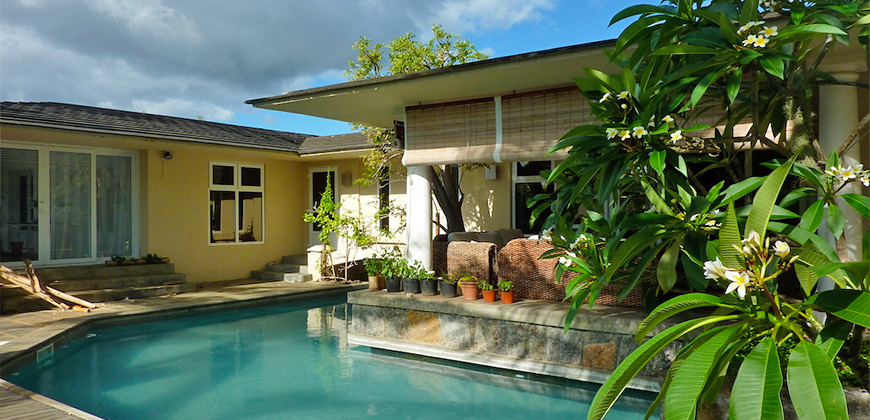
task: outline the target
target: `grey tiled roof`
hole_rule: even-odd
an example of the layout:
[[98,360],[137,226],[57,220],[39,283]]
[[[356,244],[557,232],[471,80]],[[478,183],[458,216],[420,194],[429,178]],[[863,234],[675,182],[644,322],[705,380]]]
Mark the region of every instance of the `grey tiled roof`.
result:
[[323,153],[337,152],[361,150],[369,149],[373,147],[367,140],[366,136],[362,133],[353,133],[338,135],[314,137],[307,138],[301,146],[299,150],[300,155]]
[[69,104],[49,102],[0,102],[0,122],[4,123],[113,134],[198,143],[292,152],[299,152],[300,146],[311,135],[247,127],[190,119]]

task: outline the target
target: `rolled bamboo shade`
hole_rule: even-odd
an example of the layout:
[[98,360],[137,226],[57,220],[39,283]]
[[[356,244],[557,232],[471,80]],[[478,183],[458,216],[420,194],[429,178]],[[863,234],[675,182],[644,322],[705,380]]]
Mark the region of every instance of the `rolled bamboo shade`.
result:
[[592,119],[587,99],[582,96],[580,91],[576,88],[554,90],[529,94],[508,96],[504,97],[502,102],[503,144],[500,154],[502,161],[521,161],[560,160],[567,157],[567,152],[562,150],[549,156],[545,154],[565,134],[576,126],[589,123]]

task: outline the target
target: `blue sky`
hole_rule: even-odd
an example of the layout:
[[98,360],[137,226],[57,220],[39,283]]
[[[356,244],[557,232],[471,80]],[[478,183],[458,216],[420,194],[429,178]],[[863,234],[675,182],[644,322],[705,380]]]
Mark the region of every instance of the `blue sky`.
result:
[[355,54],[351,46],[362,34],[377,42],[387,42],[410,31],[425,40],[432,23],[442,24],[445,29],[470,39],[480,50],[497,57],[615,38],[626,23],[607,28],[614,13],[640,1],[620,0],[390,0],[260,0],[244,3],[233,0],[82,0],[2,0],[0,14],[0,101],[53,101],[167,115],[318,135],[342,134],[351,131],[347,123],[255,109],[243,101],[296,90],[345,82],[342,72]]

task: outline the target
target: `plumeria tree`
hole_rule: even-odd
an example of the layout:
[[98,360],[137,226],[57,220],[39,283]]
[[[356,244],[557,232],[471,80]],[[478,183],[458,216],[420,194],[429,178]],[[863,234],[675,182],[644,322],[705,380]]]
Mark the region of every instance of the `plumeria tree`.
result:
[[[839,156],[866,130],[870,117],[865,117],[837,151],[823,150],[815,128],[813,92],[821,84],[841,83],[868,87],[860,83],[838,81],[820,70],[831,50],[848,45],[855,36],[866,42],[870,5],[861,1],[671,0],[659,6],[635,5],[615,15],[613,22],[636,17],[621,34],[611,57],[623,70],[612,76],[590,68],[576,81],[590,105],[596,122],[571,129],[552,150],[568,150],[568,158],[543,175],[560,188],[535,198],[533,216],[551,208],[544,234],[558,248],[546,257],[561,258],[557,270],[576,274],[566,287],[572,303],[566,325],[584,302],[593,303],[603,287],[618,281],[622,298],[649,278],[661,297],[682,280],[692,291],[655,306],[636,334],[640,347],[621,363],[594,399],[588,418],[601,418],[632,379],[653,356],[678,339],[686,343],[675,359],[652,411],[662,402],[666,418],[694,418],[699,406],[720,393],[728,367],[746,353],[733,385],[730,410],[733,418],[783,418],[779,393],[784,386],[778,351],[787,355],[787,387],[800,418],[846,418],[844,395],[831,361],[837,356],[855,370],[865,388],[870,387],[870,372],[860,356],[865,329],[870,325],[869,233],[845,231],[841,204],[855,209],[863,218],[870,218],[870,197],[849,191],[848,185],[870,184],[864,167],[841,165]],[[767,164],[771,174],[759,177],[750,170],[751,152],[757,149],[774,151],[783,157]],[[847,242],[863,244],[864,261],[848,261],[844,251]],[[728,175],[711,186],[699,176],[714,169]],[[781,293],[789,276],[798,277],[799,295]],[[815,288],[821,276],[831,277],[837,289],[822,292]],[[707,313],[678,322],[671,318],[692,309]],[[816,232],[821,228],[829,230],[837,242],[833,245]],[[673,325],[648,339],[649,332],[666,321]],[[816,316],[827,312],[827,324]],[[802,205],[803,215],[792,210]]]

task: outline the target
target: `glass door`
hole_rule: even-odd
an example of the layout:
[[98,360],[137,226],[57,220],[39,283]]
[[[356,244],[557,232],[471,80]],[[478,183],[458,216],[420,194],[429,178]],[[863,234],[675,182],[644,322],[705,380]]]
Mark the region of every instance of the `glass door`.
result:
[[38,169],[38,150],[33,150],[3,147],[0,151],[0,262],[19,262],[24,259],[37,260],[39,253],[39,241],[38,218],[39,214],[38,201],[39,174]]
[[87,153],[81,153],[50,151],[50,208],[51,220],[50,240],[51,260],[61,260],[87,258],[92,258],[91,246],[91,155]]
[[[310,184],[309,190],[311,193],[309,197],[310,211],[315,210],[319,205],[322,197],[326,190],[328,184],[332,192],[332,198],[333,202],[337,202],[336,172],[330,168],[323,168],[322,170],[316,169],[312,169],[309,174]],[[314,223],[309,225],[309,245],[320,244],[318,237],[322,228],[318,224]],[[333,233],[329,237],[334,248],[337,244],[337,235]]]

